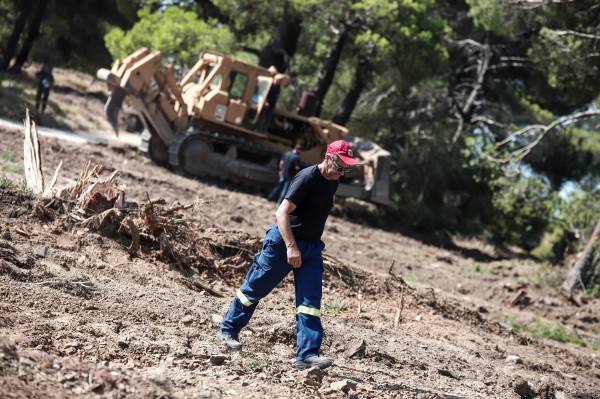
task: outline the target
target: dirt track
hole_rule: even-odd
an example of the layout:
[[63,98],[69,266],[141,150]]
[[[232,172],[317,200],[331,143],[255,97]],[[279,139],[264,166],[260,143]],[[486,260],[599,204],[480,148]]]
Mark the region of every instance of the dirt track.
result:
[[[0,191],[0,391],[3,398],[125,397],[140,398],[283,398],[520,398],[600,398],[600,362],[597,349],[600,326],[600,301],[586,296],[566,297],[560,290],[534,284],[558,271],[519,258],[496,259],[490,249],[460,242],[448,249],[431,246],[393,231],[386,231],[344,218],[345,209],[337,207],[328,222],[324,236],[326,257],[323,320],[326,333],[322,354],[334,358],[334,366],[322,372],[298,372],[292,368],[295,346],[293,285],[289,279],[262,303],[241,339],[245,345],[243,353],[226,353],[214,338],[218,324],[249,265],[249,260],[274,219],[275,205],[260,195],[223,182],[192,180],[140,160],[134,147],[123,142],[76,144],[42,136],[43,165],[47,180],[62,159],[58,186],[74,184],[87,160],[121,171],[129,201],[141,204],[148,198],[164,197],[167,205],[205,200],[199,209],[182,211],[178,228],[172,237],[192,276],[186,278],[152,240],[143,241],[142,253],[131,258],[127,252],[128,240],[118,233],[84,227],[61,207],[51,208],[51,218],[43,221],[33,214],[37,199],[21,191]],[[529,333],[517,333],[504,327],[510,319],[533,326],[539,318],[550,324],[560,321],[570,335],[580,337],[588,347],[538,338]],[[22,162],[22,132],[2,129],[0,146],[1,166],[14,171]],[[403,292],[405,297],[399,325],[394,325]],[[199,289],[195,281],[210,289]]]

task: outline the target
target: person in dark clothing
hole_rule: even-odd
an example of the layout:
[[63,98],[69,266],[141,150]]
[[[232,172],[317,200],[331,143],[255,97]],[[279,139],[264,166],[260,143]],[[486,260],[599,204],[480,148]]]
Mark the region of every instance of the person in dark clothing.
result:
[[300,370],[312,367],[326,368],[332,364],[332,360],[319,355],[323,332],[320,316],[322,289],[323,262],[322,251],[325,245],[321,240],[327,218],[334,204],[335,194],[339,184],[338,179],[360,162],[354,159],[352,151],[347,142],[340,140],[328,145],[324,160],[319,164],[308,167],[300,171],[292,181],[283,201],[276,211],[276,222],[267,232],[260,252],[255,255],[253,263],[246,276],[246,280],[237,292],[221,324],[216,338],[232,350],[241,350],[242,346],[238,338],[239,331],[248,324],[260,300],[269,293],[293,270],[296,298],[296,314],[297,346],[295,367]]
[[262,125],[262,132],[266,133],[274,112],[280,94],[281,86],[284,79],[284,75],[280,74],[276,74],[266,99],[265,103],[261,112],[254,127],[254,131],[258,131],[261,125],[261,122],[264,121]]
[[299,155],[302,148],[300,145],[296,145],[293,150],[285,153],[279,163],[279,169],[280,179],[269,195],[269,199],[275,199],[278,194],[279,195],[277,202],[280,205],[283,200],[285,195],[291,181],[300,170],[301,168],[300,159]]
[[36,103],[36,107],[39,111],[44,112],[47,102],[49,95],[50,89],[54,83],[54,79],[52,73],[52,67],[46,64],[44,64],[41,70],[36,73],[36,77],[38,80],[38,85],[35,99]]

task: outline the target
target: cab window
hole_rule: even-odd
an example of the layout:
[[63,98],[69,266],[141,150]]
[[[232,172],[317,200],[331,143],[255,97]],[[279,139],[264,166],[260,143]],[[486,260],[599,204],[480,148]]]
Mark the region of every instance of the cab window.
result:
[[257,104],[264,102],[268,90],[270,86],[271,81],[272,80],[264,77],[258,77],[251,99],[252,103]]
[[231,71],[229,77],[229,93],[232,98],[242,98],[244,94],[248,80],[248,76],[244,74],[235,71]]

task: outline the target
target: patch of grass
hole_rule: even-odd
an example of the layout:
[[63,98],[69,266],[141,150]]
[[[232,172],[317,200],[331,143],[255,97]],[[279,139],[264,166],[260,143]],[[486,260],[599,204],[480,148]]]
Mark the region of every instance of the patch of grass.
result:
[[24,169],[23,166],[11,165],[4,165],[0,167],[0,171],[3,172],[9,173],[22,174],[24,173]]
[[512,265],[515,270],[518,270],[522,268],[523,267],[520,263],[515,261]]
[[600,284],[596,284],[590,289],[589,294],[594,298],[600,298]]
[[523,322],[519,322],[517,321],[515,316],[509,316],[508,318],[507,327],[517,332],[521,333],[527,330],[527,324]]
[[416,282],[418,281],[418,277],[413,274],[414,273],[409,273],[408,275],[402,276],[403,280],[409,282]]
[[5,190],[27,190],[27,186],[25,181],[26,180],[22,179],[20,180],[22,181],[16,182],[12,180],[3,173],[1,174],[0,175],[0,189]]
[[276,363],[274,361],[268,358],[264,358],[258,357],[255,353],[248,351],[240,351],[239,353],[241,357],[248,360],[243,362],[243,367],[244,371],[248,372],[253,371],[262,371],[264,367],[272,366]]
[[562,279],[560,272],[556,270],[552,270],[550,263],[544,263],[538,267],[535,271],[528,276],[529,278],[536,288],[539,288],[543,286],[546,286],[554,288],[558,287]]
[[547,323],[539,319],[538,319],[533,327],[528,330],[533,334],[538,337],[546,338],[557,341],[562,342],[571,342],[577,344],[586,348],[587,344],[583,340],[577,337],[573,337],[568,335],[564,326],[559,322],[551,323]]
[[14,161],[14,158],[13,154],[10,153],[0,152],[0,159],[6,160],[9,161]]
[[[570,342],[584,347],[588,346],[584,340],[578,337],[570,336],[567,332],[565,327],[560,322],[548,323],[540,319],[537,320],[534,326],[530,327],[525,323],[516,320],[515,316],[509,316],[508,318],[507,327],[512,329],[517,332],[522,333],[527,331],[537,337],[549,339],[561,342]],[[591,345],[593,349],[595,345],[598,348],[600,344],[597,339],[594,344]]]
[[475,272],[477,272],[487,274],[497,274],[493,267],[488,265],[482,265],[481,263],[477,262],[470,271]]
[[323,302],[322,303],[322,308],[327,311],[330,311],[336,314],[341,314],[343,310],[344,306],[344,302],[335,300],[332,298],[325,298]]

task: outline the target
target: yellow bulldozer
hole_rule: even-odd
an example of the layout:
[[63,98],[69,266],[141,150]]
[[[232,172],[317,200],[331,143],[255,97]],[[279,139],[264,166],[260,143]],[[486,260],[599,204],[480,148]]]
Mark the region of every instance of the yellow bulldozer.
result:
[[[295,113],[276,108],[265,132],[254,130],[277,71],[272,68],[264,68],[212,51],[203,51],[198,61],[180,81],[176,79],[172,67],[163,64],[163,53],[142,48],[122,60],[117,60],[111,70],[98,69],[97,77],[107,81],[110,95],[105,105],[106,116],[118,135],[118,115],[125,97],[135,109],[144,126],[139,147],[140,151],[157,164],[170,167],[179,172],[195,176],[212,175],[245,183],[256,187],[270,188],[278,182],[278,164],[282,154],[298,145],[302,147],[301,162],[306,165],[318,164],[324,157],[327,144],[340,139],[348,141],[362,163],[340,179],[338,195],[357,198],[390,206],[389,187],[390,154],[372,142],[349,136],[346,128],[311,115],[311,93],[305,93]],[[283,84],[289,83],[289,76],[284,75]]]

